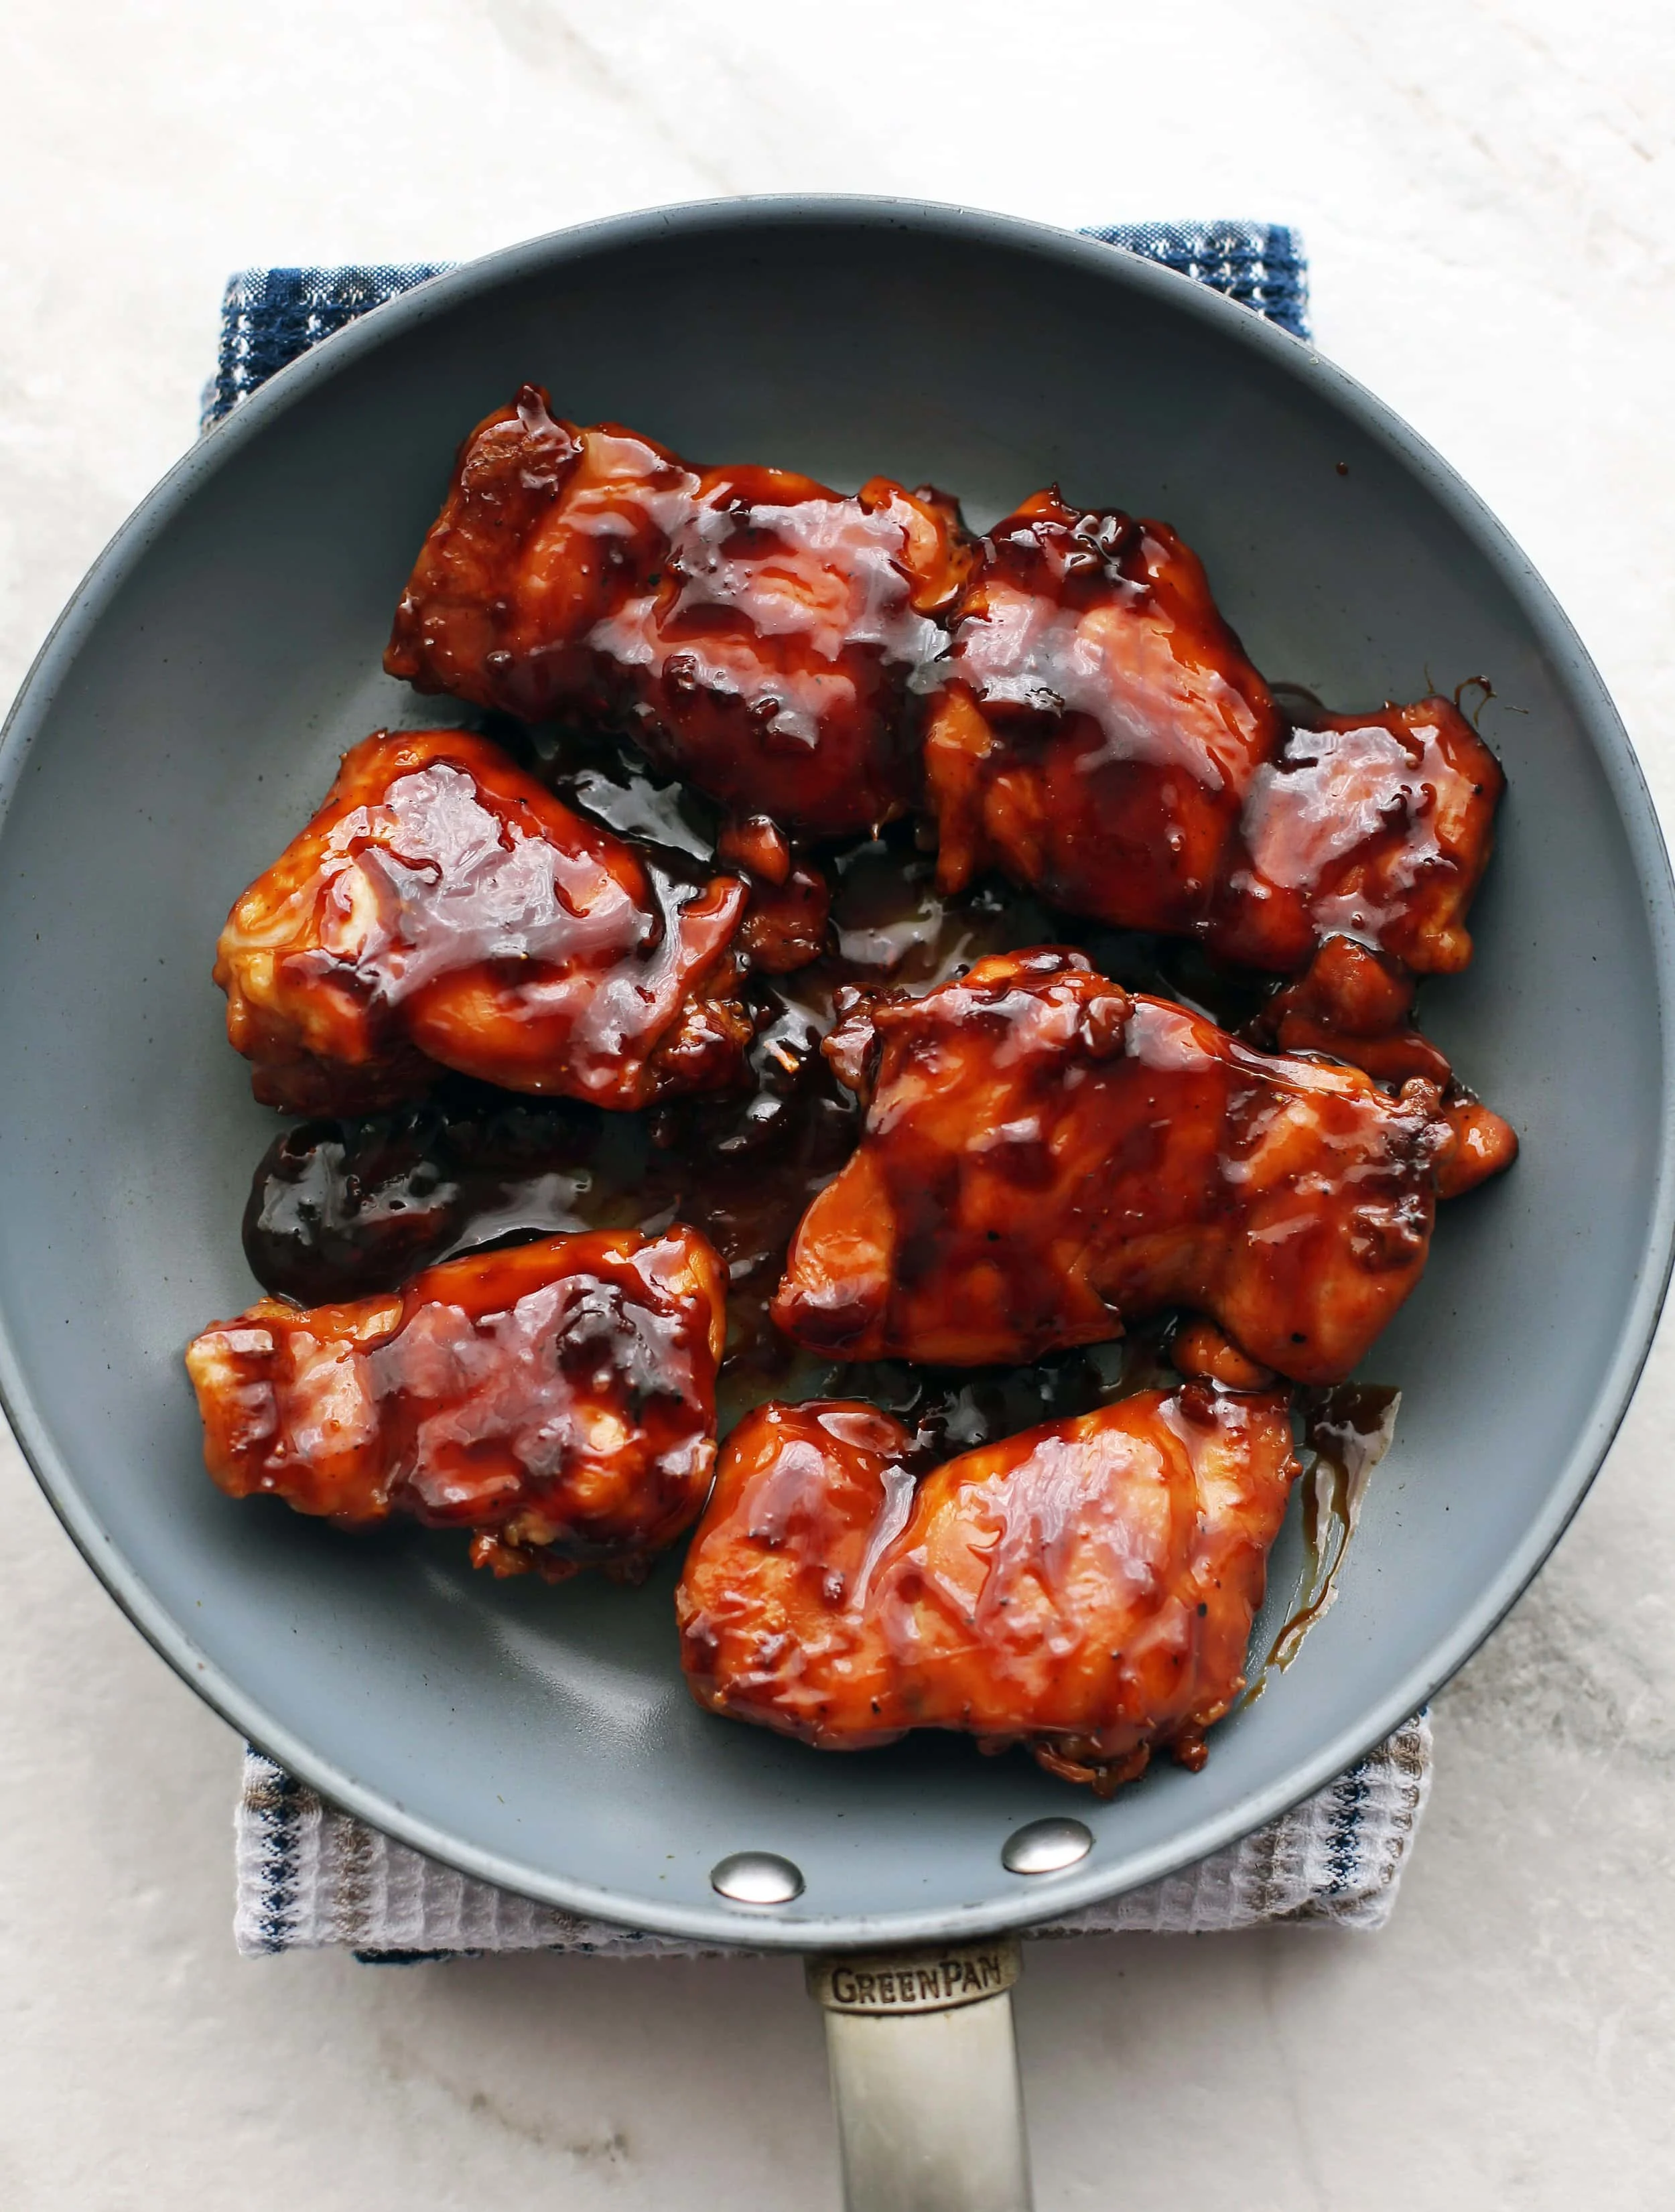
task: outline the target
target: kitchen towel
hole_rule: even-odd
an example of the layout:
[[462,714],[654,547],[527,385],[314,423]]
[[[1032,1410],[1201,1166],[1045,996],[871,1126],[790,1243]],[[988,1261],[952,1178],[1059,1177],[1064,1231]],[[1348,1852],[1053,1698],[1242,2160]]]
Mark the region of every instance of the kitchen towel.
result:
[[[332,1808],[264,1755],[248,1750],[235,1825],[238,1882],[235,1940],[250,1954],[335,1944],[384,1961],[482,1952],[553,1949],[612,1955],[695,1955],[711,1948],[582,1918],[464,1877]],[[1031,1930],[1040,1936],[1122,1931],[1207,1934],[1274,1922],[1374,1929],[1387,1920],[1429,1789],[1431,1732],[1422,1713],[1331,1785],[1247,1838],[1172,1877]],[[247,270],[230,279],[224,296],[218,368],[203,398],[206,429],[284,365],[360,315],[442,272],[440,264],[370,267]],[[1099,227],[1087,234],[1167,266],[1232,297],[1300,338],[1308,337],[1306,266],[1296,234],[1285,226],[1209,222]]]
[[[326,1946],[350,1947],[363,1958],[404,1961],[483,1952],[554,1950],[605,1955],[718,1956],[723,1948],[630,1930],[547,1906],[457,1873],[330,1806],[269,1759],[248,1750],[236,1820],[236,1944],[247,1955]],[[1431,1744],[1428,1718],[1422,1713],[1327,1788],[1242,1841],[1170,1877],[1027,1930],[1034,1937],[1111,1933],[1208,1934],[1274,1923],[1376,1929],[1387,1920],[1429,1790]]]

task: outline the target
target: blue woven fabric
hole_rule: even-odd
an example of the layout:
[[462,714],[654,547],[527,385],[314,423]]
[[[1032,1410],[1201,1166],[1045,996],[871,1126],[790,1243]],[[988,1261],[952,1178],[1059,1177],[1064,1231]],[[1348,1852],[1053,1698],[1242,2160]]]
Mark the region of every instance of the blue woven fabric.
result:
[[1289,226],[1217,222],[1197,224],[1151,224],[1090,227],[1086,234],[1167,267],[1230,297],[1302,340],[1310,337],[1307,269],[1300,234]]
[[223,295],[216,374],[204,392],[200,427],[208,429],[279,369],[358,317],[444,270],[450,264],[321,268],[247,269],[230,278]]
[[[356,318],[445,270],[448,264],[399,265],[251,269],[232,276],[223,296],[217,372],[204,394],[202,424],[207,429],[277,371]],[[1285,225],[1211,222],[1194,224],[1129,224],[1088,228],[1085,234],[1160,264],[1230,297],[1301,339],[1309,337],[1306,264],[1299,233]]]

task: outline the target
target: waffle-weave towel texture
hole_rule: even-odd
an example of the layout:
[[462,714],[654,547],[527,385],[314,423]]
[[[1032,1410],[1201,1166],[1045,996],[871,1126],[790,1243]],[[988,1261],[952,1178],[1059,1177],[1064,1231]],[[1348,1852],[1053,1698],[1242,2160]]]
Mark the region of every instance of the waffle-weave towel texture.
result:
[[[612,1926],[547,1906],[457,1873],[331,1807],[263,1754],[248,1751],[236,1824],[238,1893],[235,1940],[247,1954],[340,1945],[370,1958],[550,1949],[609,1955],[715,1955],[720,1948]],[[1372,1929],[1386,1921],[1430,1786],[1430,1723],[1422,1713],[1328,1788],[1242,1841],[1168,1878],[1027,1931],[1040,1937],[1126,1931],[1203,1935],[1276,1922]]]
[[[252,1954],[336,1944],[381,1959],[489,1951],[556,1949],[615,1955],[696,1954],[707,1948],[584,1919],[460,1875],[331,1807],[259,1752],[248,1751],[236,1820],[238,1947]],[[1242,1842],[1172,1877],[1032,1930],[1039,1936],[1124,1931],[1208,1933],[1274,1922],[1373,1929],[1387,1920],[1429,1789],[1431,1733],[1422,1713],[1333,1784]],[[224,298],[218,371],[204,395],[206,428],[287,363],[362,314],[442,271],[441,264],[399,266],[247,270],[230,279]],[[1088,234],[1168,266],[1234,299],[1301,338],[1308,335],[1306,265],[1296,233],[1282,225],[1207,222],[1097,227]]]

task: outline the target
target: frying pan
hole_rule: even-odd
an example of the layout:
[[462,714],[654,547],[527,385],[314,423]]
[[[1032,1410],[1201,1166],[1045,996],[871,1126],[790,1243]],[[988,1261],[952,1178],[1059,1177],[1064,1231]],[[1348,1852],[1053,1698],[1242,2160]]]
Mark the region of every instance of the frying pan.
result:
[[[88,1562],[155,1648],[230,1722],[339,1805],[464,1871],[570,1909],[687,1937],[812,1952],[983,1942],[1000,1985],[1006,1932],[1157,1877],[1236,1838],[1325,1783],[1425,1701],[1484,1637],[1542,1563],[1605,1455],[1646,1352],[1670,1267],[1672,883],[1649,798],[1610,700],[1562,611],[1507,533],[1440,458],[1350,378],[1233,304],[1108,247],[1026,222],[904,202],[790,198],[664,210],[563,232],[461,269],[383,308],[283,372],[174,470],[97,562],[40,654],[9,722],[0,770],[0,1390],[29,1462]],[[253,1296],[236,1231],[249,1173],[274,1127],[226,1044],[208,961],[226,908],[325,791],[339,750],[373,728],[448,719],[380,673],[391,611],[463,432],[533,377],[572,419],[620,418],[699,457],[770,459],[845,485],[877,472],[953,488],[979,526],[1054,479],[1073,500],[1166,516],[1205,559],[1220,601],[1262,670],[1350,708],[1489,678],[1483,726],[1511,777],[1471,971],[1428,988],[1427,1025],[1525,1140],[1513,1175],[1444,1212],[1427,1278],[1370,1364],[1406,1391],[1396,1446],[1374,1480],[1336,1607],[1263,1698],[1217,1729],[1203,1774],[1164,1766],[1106,1805],[952,1739],[838,1759],[700,1715],[679,1678],[668,1569],[636,1593],[587,1577],[557,1590],[472,1575],[460,1546],[415,1533],[354,1541],[265,1504],[230,1503],[206,1480],[180,1346]],[[825,1972],[834,2020],[889,2030],[896,2087],[941,2069],[986,2005],[907,2016],[952,1983]],[[929,2159],[950,2203],[1021,2202],[1000,2069]],[[1068,1814],[1087,1824],[1092,1849],[1056,1874],[1010,1871],[1002,1846],[1022,1826]],[[753,1905],[720,1893],[711,1870],[735,1853],[776,1853],[801,1875],[790,1901]],[[853,2110],[844,2120],[855,2187],[889,2145]],[[1281,1613],[1296,1571],[1291,1536],[1272,1577]]]

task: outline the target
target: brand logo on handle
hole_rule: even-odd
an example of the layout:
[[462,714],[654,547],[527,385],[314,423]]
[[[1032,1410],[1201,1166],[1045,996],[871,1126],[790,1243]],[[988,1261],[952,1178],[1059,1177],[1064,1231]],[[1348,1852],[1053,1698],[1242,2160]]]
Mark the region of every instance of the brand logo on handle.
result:
[[1014,1985],[1020,1970],[1020,1948],[1014,1940],[997,1942],[880,1954],[820,1958],[807,1962],[810,1992],[830,2011],[874,2014],[895,2014],[947,2009],[1000,1996]]

